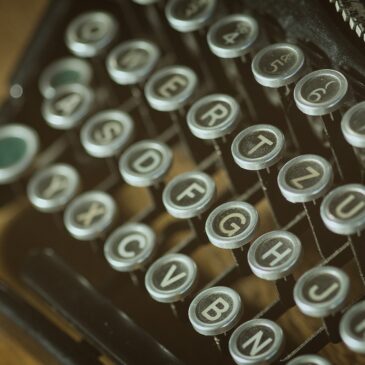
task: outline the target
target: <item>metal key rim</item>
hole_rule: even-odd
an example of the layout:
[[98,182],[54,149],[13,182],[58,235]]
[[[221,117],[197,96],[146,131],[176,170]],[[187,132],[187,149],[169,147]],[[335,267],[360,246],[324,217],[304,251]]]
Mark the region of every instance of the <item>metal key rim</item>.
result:
[[[251,241],[255,235],[257,231],[260,219],[258,212],[255,207],[248,203],[244,202],[233,202],[235,201],[222,204],[213,210],[209,215],[207,219],[205,224],[205,228],[209,241],[215,246],[219,248],[226,249],[236,249],[241,247],[245,245]],[[243,232],[236,236],[230,237],[224,237],[218,234],[212,229],[214,221],[219,214],[226,209],[235,209],[233,208],[245,210],[250,216],[250,222],[247,228]]]
[[[147,187],[160,182],[164,177],[171,166],[173,161],[173,155],[171,150],[166,144],[153,140],[142,140],[132,145],[127,149],[124,152],[121,156],[119,162],[119,169],[122,176],[125,181],[132,186],[141,187]],[[133,154],[142,149],[142,145],[145,149],[149,148],[150,149],[159,151],[162,157],[162,162],[160,166],[156,169],[146,174],[142,174],[134,171],[129,167],[129,159]]]
[[[160,52],[158,48],[152,42],[142,39],[135,39],[125,42],[124,42],[117,46],[111,51],[107,57],[106,62],[106,66],[109,74],[113,81],[121,85],[131,85],[139,83],[144,81],[152,71],[155,67],[158,61],[160,56]],[[132,48],[136,48],[145,50],[148,54],[149,60],[147,64],[143,68],[139,68],[132,71],[124,70],[117,68],[117,60],[119,55],[125,51]]]
[[[278,185],[284,197],[289,201],[293,203],[304,203],[312,201],[322,197],[326,194],[332,185],[334,177],[331,164],[325,159],[317,155],[308,154],[295,157],[287,162],[279,171],[277,181],[278,181]],[[311,161],[315,160],[321,167],[323,171],[323,178],[313,186],[300,190],[293,187],[287,183],[286,176],[287,172],[294,165],[308,160]]]
[[[61,163],[57,163],[41,170],[36,173],[30,180],[27,187],[27,194],[30,201],[34,207],[40,211],[47,213],[57,212],[63,209],[70,200],[73,199],[79,190],[81,185],[80,177],[76,169],[70,165]],[[48,199],[43,198],[39,195],[37,185],[46,178],[58,174],[66,177],[68,181],[67,191],[61,194],[63,195]]]
[[[101,111],[94,115],[86,121],[81,130],[80,135],[82,145],[89,155],[98,158],[105,158],[114,156],[121,152],[130,141],[132,139],[134,130],[134,123],[129,114],[119,110],[110,109],[110,110]],[[93,141],[91,136],[95,127],[100,123],[109,121],[118,121],[123,127],[121,134],[114,140],[110,143],[106,145],[99,144]]]
[[323,221],[327,228],[333,232],[342,235],[351,235],[362,231],[365,227],[365,212],[354,218],[351,218],[345,221],[339,219],[333,216],[329,210],[330,203],[334,197],[340,193],[344,190],[352,190],[364,195],[365,195],[365,187],[361,184],[346,184],[333,189],[330,193],[325,196],[321,204],[320,210],[320,214]]
[[[338,71],[330,69],[321,69],[310,73],[301,78],[296,85],[294,91],[294,99],[297,106],[302,112],[308,115],[315,116],[320,116],[328,114],[337,110],[344,102],[348,93],[348,84],[347,80],[343,74]],[[316,77],[320,77],[321,76],[329,76],[333,78],[337,79],[340,85],[340,89],[336,96],[331,99],[333,100],[317,103],[312,103],[305,99],[302,95],[302,89],[305,84],[310,80]]]
[[[350,285],[349,276],[341,270],[332,266],[323,266],[321,267],[316,267],[304,273],[298,280],[294,288],[294,299],[299,309],[306,315],[316,318],[322,318],[334,314],[344,306],[350,289]],[[302,291],[304,283],[322,274],[333,276],[340,282],[340,288],[335,297],[330,299],[331,304],[327,301],[322,303],[314,303],[307,300],[304,296]]]
[[[162,197],[164,205],[169,214],[176,218],[183,219],[187,219],[192,218],[198,216],[206,211],[210,207],[214,200],[216,191],[216,187],[213,179],[208,175],[202,172],[197,171],[193,172],[189,172],[181,174],[172,179],[167,185],[164,190]],[[194,178],[199,180],[203,182],[206,188],[205,196],[197,202],[191,205],[186,207],[182,207],[177,205],[172,201],[171,196],[172,189],[179,183],[188,178]]]
[[[223,137],[226,135],[231,133],[237,126],[239,122],[240,113],[240,109],[239,105],[236,100],[232,97],[228,95],[224,94],[210,94],[200,99],[193,104],[189,110],[187,114],[187,122],[190,129],[193,135],[201,139],[210,140]],[[209,126],[205,127],[197,123],[195,115],[198,110],[204,105],[215,101],[220,101],[229,104],[231,109],[230,114],[226,120],[216,126],[211,127]]]
[[[157,238],[155,232],[147,225],[139,223],[127,223],[115,229],[107,238],[104,245],[104,256],[113,269],[122,272],[129,272],[134,271],[143,267],[152,260],[153,256],[157,249],[156,238]],[[121,236],[133,233],[141,234],[144,237],[148,247],[131,259],[119,256],[114,253],[114,247],[119,245]]]
[[[237,324],[241,317],[243,313],[243,304],[240,295],[234,290],[229,287],[221,286],[216,286],[200,291],[194,298],[191,303],[189,307],[188,314],[190,322],[195,330],[202,335],[207,336],[215,336],[226,333],[233,328]],[[231,312],[227,318],[225,318],[219,322],[211,323],[206,323],[200,320],[196,312],[198,304],[204,299],[210,295],[217,293],[221,293],[228,296],[232,299],[232,307]]]
[[186,0],[169,0],[165,8],[165,15],[171,27],[177,31],[186,33],[191,32],[198,30],[202,28],[210,22],[216,10],[217,6],[217,0],[210,0],[204,12],[197,17],[191,20],[186,20],[177,18],[174,13],[174,7],[179,3]]
[[[82,14],[73,19],[69,25],[66,31],[65,36],[65,42],[68,48],[76,55],[80,57],[93,57],[99,54],[104,48],[110,44],[116,35],[118,31],[118,24],[115,18],[110,14],[106,12],[100,11],[91,11]],[[105,38],[99,40],[93,44],[88,44],[83,42],[79,40],[77,35],[79,26],[85,23],[85,20],[89,20],[91,19],[95,21],[106,22],[109,28],[109,32]]]
[[[236,364],[245,365],[254,365],[260,363],[269,363],[273,361],[279,357],[281,353],[284,346],[284,334],[282,328],[274,322],[270,320],[266,319],[252,319],[244,323],[235,329],[231,336],[229,340],[229,351],[232,357]],[[250,356],[247,356],[241,353],[239,349],[238,342],[239,337],[244,330],[253,326],[263,326],[269,328],[274,334],[274,341],[268,350],[262,354]],[[273,349],[277,349],[274,353]]]
[[[257,40],[260,32],[258,24],[256,20],[252,17],[248,15],[237,14],[233,14],[224,17],[213,24],[210,28],[207,35],[207,41],[212,53],[221,58],[237,58],[245,55],[251,51],[253,46]],[[250,25],[251,29],[251,33],[247,40],[236,49],[233,49],[220,46],[215,43],[215,37],[220,28],[221,27],[232,22],[236,22],[237,21],[245,22]]]
[[[257,53],[253,59],[251,67],[255,78],[257,82],[264,86],[272,88],[277,88],[285,86],[297,81],[302,74],[304,70],[305,62],[305,57],[303,51],[297,46],[293,44],[285,43],[277,43],[268,46],[262,49]],[[262,72],[260,68],[260,63],[263,57],[269,52],[273,50],[277,50],[279,48],[284,49],[288,49],[296,54],[296,60],[297,60],[290,70],[281,75],[270,75]]]
[[[79,240],[84,241],[89,241],[95,239],[107,229],[113,222],[117,214],[117,207],[116,203],[112,197],[108,194],[101,191],[95,191],[89,191],[82,194],[73,199],[69,205],[66,208],[64,215],[64,223],[67,230],[73,237]],[[106,213],[101,220],[98,221],[97,224],[91,227],[85,228],[75,226],[73,220],[73,213],[77,208],[90,200],[93,201],[98,201],[105,205],[106,209]]]
[[354,105],[349,109],[345,113],[342,118],[341,125],[342,131],[345,138],[348,143],[353,146],[359,148],[365,148],[365,134],[361,134],[354,131],[350,124],[352,119],[356,114],[358,112],[363,111],[365,114],[365,100]]
[[[281,279],[291,274],[296,267],[299,263],[302,253],[302,247],[301,242],[297,236],[290,232],[277,230],[268,232],[262,235],[255,240],[250,247],[247,256],[249,265],[254,274],[261,279],[273,281]],[[290,256],[290,260],[283,263],[279,265],[273,267],[263,266],[257,261],[256,256],[256,252],[260,245],[266,241],[270,239],[281,238],[281,237],[291,242],[293,247],[293,252]]]
[[[149,268],[146,273],[145,280],[145,286],[148,292],[153,299],[159,302],[164,303],[174,303],[178,301],[182,300],[187,296],[194,290],[197,283],[198,269],[196,264],[190,257],[183,254],[175,253],[170,254],[166,254],[155,261]],[[169,290],[161,290],[154,285],[153,278],[154,273],[163,265],[174,261],[178,261],[182,263],[187,269],[187,277],[183,284],[177,288]]]
[[[192,96],[197,87],[198,81],[196,74],[189,68],[185,66],[169,66],[155,72],[147,81],[145,87],[145,95],[147,100],[151,107],[157,110],[166,112],[170,111],[174,111],[184,106]],[[179,74],[187,78],[188,84],[186,88],[182,92],[177,95],[170,98],[165,98],[158,95],[154,92],[154,84],[167,75],[174,74]]]

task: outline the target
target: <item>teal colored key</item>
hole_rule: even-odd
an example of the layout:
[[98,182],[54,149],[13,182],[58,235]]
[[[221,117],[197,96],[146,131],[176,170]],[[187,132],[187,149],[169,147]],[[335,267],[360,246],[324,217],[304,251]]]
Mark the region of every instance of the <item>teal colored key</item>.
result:
[[1,139],[0,140],[0,168],[7,168],[12,166],[19,162],[22,159],[26,152],[26,143],[23,138],[13,137],[6,137]]

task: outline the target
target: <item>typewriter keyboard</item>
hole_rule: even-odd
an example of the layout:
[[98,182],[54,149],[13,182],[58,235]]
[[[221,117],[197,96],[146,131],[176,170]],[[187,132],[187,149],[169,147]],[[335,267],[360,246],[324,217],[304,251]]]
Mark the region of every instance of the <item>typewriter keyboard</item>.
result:
[[133,0],[75,1],[52,1],[40,26],[11,83],[9,98],[0,112],[0,201],[7,218],[1,233],[2,283],[0,287],[0,316],[9,321],[44,352],[44,357],[62,365],[103,364],[144,365],[221,364],[353,365],[365,363],[365,169],[365,59],[362,45],[350,32],[331,2],[303,1]]

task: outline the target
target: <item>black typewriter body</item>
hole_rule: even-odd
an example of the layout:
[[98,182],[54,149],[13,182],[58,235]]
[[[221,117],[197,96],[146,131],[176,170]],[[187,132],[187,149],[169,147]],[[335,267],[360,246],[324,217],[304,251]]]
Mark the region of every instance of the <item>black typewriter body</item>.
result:
[[[130,0],[78,1],[51,1],[32,39],[9,81],[9,96],[0,109],[0,178],[18,151],[1,146],[2,128],[17,122],[35,130],[38,140],[33,159],[20,175],[0,184],[0,201],[7,218],[1,233],[2,283],[0,287],[0,322],[46,364],[275,364],[365,364],[365,309],[364,305],[365,243],[364,137],[361,128],[365,122],[365,51],[365,5],[364,1],[266,0],[207,0],[138,2]],[[77,177],[73,192],[57,208],[34,196],[48,185],[39,173],[60,162],[69,166]],[[98,12],[89,28],[77,29],[67,38],[67,32],[76,18]],[[43,76],[50,66],[67,57],[74,60],[67,73]],[[85,31],[97,43],[99,30],[102,38],[110,31],[110,39],[92,49],[93,41],[76,43]],[[65,116],[74,95],[81,116]],[[161,163],[153,175],[142,175],[157,159]],[[190,17],[204,17],[204,22],[186,28]],[[233,14],[244,17],[231,23],[216,25]],[[109,134],[121,145],[107,146]],[[135,50],[128,41],[146,41]],[[172,20],[174,13],[185,12],[180,21]],[[311,354],[323,357],[300,360],[300,356]],[[105,24],[101,13],[112,17],[113,22]],[[241,50],[233,47],[243,37]],[[189,277],[183,288],[176,284]],[[104,117],[107,124],[95,127]],[[16,131],[11,138],[22,137]]]

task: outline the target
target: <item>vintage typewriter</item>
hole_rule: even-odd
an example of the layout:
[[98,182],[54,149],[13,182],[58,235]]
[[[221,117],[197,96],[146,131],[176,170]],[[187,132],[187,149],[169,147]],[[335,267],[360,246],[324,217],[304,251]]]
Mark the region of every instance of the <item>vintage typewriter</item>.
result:
[[0,327],[43,364],[81,365],[112,364],[174,365],[181,364],[231,364],[346,365],[365,364],[365,189],[364,180],[365,146],[365,1],[359,0],[316,1],[312,0],[118,0],[51,1],[9,84],[9,96],[0,110],[1,256]]

